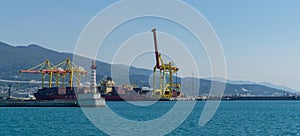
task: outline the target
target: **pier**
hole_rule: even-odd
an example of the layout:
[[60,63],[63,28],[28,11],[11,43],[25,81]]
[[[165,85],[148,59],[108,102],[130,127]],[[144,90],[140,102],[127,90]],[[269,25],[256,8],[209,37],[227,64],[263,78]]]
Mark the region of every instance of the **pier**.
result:
[[41,101],[33,100],[26,101],[16,100],[3,100],[1,101],[0,102],[0,107],[79,107],[79,105],[77,101],[75,100],[53,100],[55,101],[49,100],[45,100]]

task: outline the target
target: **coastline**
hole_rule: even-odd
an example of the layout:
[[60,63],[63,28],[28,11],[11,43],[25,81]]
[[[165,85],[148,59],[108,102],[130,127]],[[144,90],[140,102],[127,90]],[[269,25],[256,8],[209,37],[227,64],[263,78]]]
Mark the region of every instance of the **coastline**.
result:
[[[0,107],[80,107],[80,106],[77,100],[0,100]],[[296,100],[294,101],[300,100],[300,98],[296,96],[223,96],[221,100],[224,101],[246,101],[244,100],[251,101],[261,101],[280,100]],[[211,97],[207,99],[184,99],[172,100],[168,100],[169,101],[199,101],[216,100],[220,100],[220,97]],[[166,100],[164,100],[164,101],[168,101]]]

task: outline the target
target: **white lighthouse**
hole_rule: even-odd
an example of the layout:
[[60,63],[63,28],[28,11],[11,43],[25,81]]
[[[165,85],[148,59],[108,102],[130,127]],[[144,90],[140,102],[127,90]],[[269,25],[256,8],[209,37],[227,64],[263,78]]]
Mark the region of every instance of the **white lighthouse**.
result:
[[90,66],[91,70],[91,87],[90,85],[91,89],[91,93],[97,93],[97,89],[96,86],[97,88],[96,79],[96,71],[97,65],[96,67],[96,62],[94,59],[92,62],[91,68]]
[[96,78],[96,70],[97,66],[96,65],[96,61],[94,60],[92,61],[91,70],[91,80],[90,93],[78,94],[78,101],[81,107],[105,107],[106,105],[105,99],[101,97],[101,94],[97,91]]

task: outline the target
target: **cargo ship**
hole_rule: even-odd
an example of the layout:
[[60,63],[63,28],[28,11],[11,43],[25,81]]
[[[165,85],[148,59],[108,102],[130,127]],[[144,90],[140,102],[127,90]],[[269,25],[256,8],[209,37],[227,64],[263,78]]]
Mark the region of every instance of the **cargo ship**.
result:
[[75,88],[73,87],[45,87],[38,89],[38,90],[34,95],[37,101],[38,100],[51,100],[68,99],[76,99],[75,90]]
[[[100,93],[102,98],[103,98],[107,101],[158,101],[156,100],[163,101],[169,101],[169,99],[165,98],[156,98],[152,96],[152,91],[150,88],[140,87],[134,87],[129,85],[115,86],[114,87],[114,82],[111,77],[106,77],[98,84],[97,89],[98,93]],[[62,100],[60,99],[69,100],[75,100],[77,99],[77,95],[83,93],[87,89],[89,89],[89,87],[84,87],[84,86],[79,88],[75,87],[46,87],[38,89],[38,90],[34,95],[37,101],[38,100]]]
[[[36,98],[36,100],[58,100],[62,99],[67,100],[74,100],[77,98],[75,92],[76,89],[74,88],[62,88],[55,87],[51,88],[44,88],[38,89],[38,92],[33,94]],[[157,100],[162,101],[167,101],[170,99],[164,99],[162,98],[158,99],[151,96],[147,94],[124,94],[120,95],[116,93],[114,93],[118,91],[114,91],[113,93],[105,94],[106,93],[101,93],[101,97],[105,99],[107,101],[125,101],[123,100],[130,101],[153,101]],[[64,91],[69,92],[68,94],[66,93],[64,93]],[[139,89],[138,87],[137,89]]]
[[[164,99],[162,98],[158,99],[153,97],[149,94],[144,94],[146,93],[139,94],[139,92],[144,92],[140,89],[142,88],[133,88],[136,90],[127,90],[125,91],[129,93],[121,94],[116,93],[119,92],[116,90],[120,90],[124,91],[124,88],[120,89],[117,89],[117,87],[114,87],[112,92],[110,93],[101,93],[101,97],[105,99],[107,101],[125,101],[123,100],[130,101],[153,101],[158,100],[163,101],[167,101],[170,99]],[[77,97],[75,90],[77,90],[77,88],[71,87],[61,88],[63,87],[54,87],[50,88],[44,88],[38,89],[38,90],[34,95],[36,98],[36,100],[58,100],[62,99],[67,100],[75,100]],[[85,88],[80,88],[79,92],[80,91]],[[136,92],[135,91],[139,91],[136,95]]]

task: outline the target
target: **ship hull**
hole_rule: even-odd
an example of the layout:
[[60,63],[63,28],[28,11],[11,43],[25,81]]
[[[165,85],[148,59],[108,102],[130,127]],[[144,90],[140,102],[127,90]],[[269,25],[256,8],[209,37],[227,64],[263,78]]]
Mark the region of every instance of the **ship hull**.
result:
[[[69,88],[71,87],[63,88],[54,87],[50,88],[45,88],[39,89],[37,93],[33,94],[36,98],[36,100],[76,100],[77,98],[74,90],[76,89],[72,88]],[[160,99],[152,97],[148,95],[140,94],[142,95],[121,95],[123,96],[117,95],[106,95],[102,94],[101,97],[103,98],[107,101],[169,101],[169,99],[161,98]]]
[[38,89],[38,92],[36,93],[34,93],[34,95],[36,98],[36,100],[54,100],[62,99],[71,100],[69,99],[73,100],[76,99],[75,90],[73,87],[67,87],[63,88],[57,87],[50,87],[52,88],[48,87],[50,88],[44,88]]
[[169,101],[169,99],[160,98],[160,99],[155,98],[150,96],[137,96],[139,95],[131,96],[117,96],[119,95],[112,96],[108,96],[104,95],[101,97],[105,98],[106,101]]

